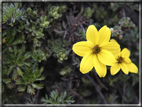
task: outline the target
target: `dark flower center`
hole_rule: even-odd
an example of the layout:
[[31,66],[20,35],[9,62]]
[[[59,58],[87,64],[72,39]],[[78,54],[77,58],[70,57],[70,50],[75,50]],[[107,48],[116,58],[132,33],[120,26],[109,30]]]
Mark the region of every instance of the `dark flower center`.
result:
[[121,63],[124,62],[124,58],[120,56],[119,56],[117,60],[119,62],[117,63]]
[[93,49],[93,54],[97,54],[101,51],[99,45],[96,45]]

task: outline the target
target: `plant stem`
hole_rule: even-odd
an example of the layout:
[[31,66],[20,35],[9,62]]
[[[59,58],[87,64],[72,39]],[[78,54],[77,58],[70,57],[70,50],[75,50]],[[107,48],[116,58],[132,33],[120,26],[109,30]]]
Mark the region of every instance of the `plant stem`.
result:
[[108,91],[108,89],[99,79],[95,73],[95,76],[98,81],[102,86],[103,87]]
[[35,99],[35,104],[39,103],[38,102],[38,97],[40,90],[38,88],[37,93]]
[[101,89],[95,82],[87,73],[86,75],[91,81],[98,92],[102,98],[105,104],[107,104],[107,102],[105,98],[101,92]]

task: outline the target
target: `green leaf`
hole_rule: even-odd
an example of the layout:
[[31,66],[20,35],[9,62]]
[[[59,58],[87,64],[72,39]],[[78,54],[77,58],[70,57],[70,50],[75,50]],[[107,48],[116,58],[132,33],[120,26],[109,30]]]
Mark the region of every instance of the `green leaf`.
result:
[[63,99],[67,96],[67,92],[65,91],[66,92],[62,92],[62,93],[61,96],[62,94],[62,99]]
[[22,70],[18,67],[16,68],[19,75],[22,76],[23,76],[23,74]]
[[20,85],[25,84],[25,83],[22,78],[18,78],[20,79],[17,79],[15,84]]
[[10,47],[8,47],[8,49],[10,52],[14,52],[14,50]]
[[42,89],[43,87],[43,85],[41,84],[37,84],[33,83],[32,86],[37,89]]
[[74,103],[76,101],[72,100],[68,100],[65,102],[70,103]]
[[29,62],[23,62],[26,66],[30,67],[31,65],[31,63]]
[[7,31],[5,29],[2,34],[2,38],[3,36],[4,38],[7,33]]
[[15,5],[15,2],[13,6],[13,3],[4,3],[3,6],[3,23],[6,23],[7,25],[6,21],[7,23],[9,19],[11,22],[11,24],[8,25],[14,25],[12,23],[13,23],[20,18],[24,18],[25,16],[24,17],[25,12],[19,9],[19,5]]
[[6,41],[5,41],[7,45],[8,43],[10,46],[15,38],[15,33],[16,35],[15,30],[15,28],[11,28],[13,29],[6,29],[7,34],[6,35]]
[[41,67],[40,69],[40,73],[42,73],[44,68],[45,67]]
[[53,100],[54,99],[55,102],[59,94],[56,89],[54,92],[53,90],[50,94],[50,96]]
[[12,79],[16,80],[15,79],[17,78],[18,74],[16,70],[14,69],[12,76]]
[[17,52],[17,46],[12,46],[14,47],[14,51]]
[[13,89],[13,87],[12,83],[8,83],[7,86],[7,87],[11,89],[12,87]]
[[29,25],[25,24],[24,26],[26,30],[29,30],[29,28],[30,30]]
[[22,45],[22,49],[21,47],[22,53],[25,53],[25,49],[26,49],[25,45]]
[[8,17],[7,16],[3,14],[3,24],[7,22],[8,21]]
[[21,48],[19,52],[18,50],[16,57],[16,62],[17,60],[19,64],[19,60],[20,58],[22,53]]
[[35,94],[35,89],[30,85],[28,85],[27,92],[29,92],[31,94]]
[[24,65],[23,61],[22,63],[19,63],[18,66],[22,67]]
[[45,93],[45,98],[48,99],[48,95],[46,94]]
[[24,59],[28,59],[31,55],[31,54],[32,53],[28,52],[24,55]]
[[12,31],[11,35],[14,36],[16,35],[17,29],[14,27],[12,30]]
[[2,76],[6,75],[7,73],[7,68],[8,67],[4,66],[2,68]]
[[7,78],[2,80],[4,81],[3,82],[6,84],[10,83],[11,81],[11,79]]
[[60,74],[61,75],[63,76],[64,75],[68,72],[65,71],[61,71]]
[[42,77],[35,79],[35,81],[40,81],[45,79],[45,77]]
[[35,60],[37,60],[38,57],[37,52],[34,52],[31,57]]
[[12,44],[13,45],[21,44],[24,40],[22,37],[21,38],[17,38]]
[[45,99],[43,96],[41,100],[43,103],[44,104],[52,104],[52,102],[48,99],[48,95],[46,93],[45,95]]
[[15,66],[10,66],[7,72],[7,75],[9,75]]
[[26,87],[27,86],[19,86],[18,90],[23,92],[24,90],[25,92]]
[[40,60],[46,60],[46,58],[44,52],[41,50],[39,49],[37,50],[38,54]]

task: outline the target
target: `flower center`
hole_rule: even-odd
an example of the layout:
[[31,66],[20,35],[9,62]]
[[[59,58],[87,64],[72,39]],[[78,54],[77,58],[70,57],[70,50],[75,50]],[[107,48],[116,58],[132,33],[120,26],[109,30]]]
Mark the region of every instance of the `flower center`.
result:
[[119,62],[117,63],[121,63],[124,62],[124,58],[120,56],[119,56],[117,60]]
[[99,45],[96,45],[93,49],[93,54],[97,54],[101,51]]

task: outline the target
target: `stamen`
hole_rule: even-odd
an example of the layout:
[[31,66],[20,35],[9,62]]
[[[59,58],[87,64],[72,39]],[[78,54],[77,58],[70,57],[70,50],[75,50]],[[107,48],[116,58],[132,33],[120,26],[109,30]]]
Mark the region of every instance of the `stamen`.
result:
[[124,58],[120,56],[119,56],[117,60],[119,62],[117,63],[121,63],[124,62]]
[[93,54],[98,54],[101,50],[99,46],[100,45],[96,45],[93,49]]

